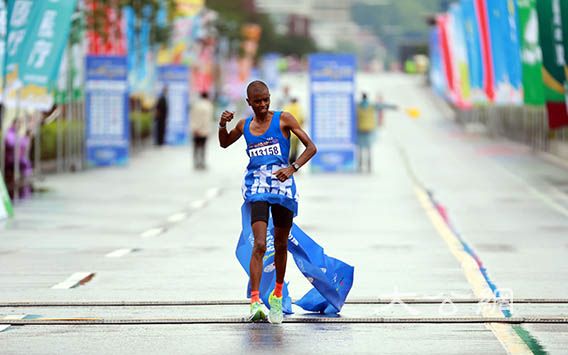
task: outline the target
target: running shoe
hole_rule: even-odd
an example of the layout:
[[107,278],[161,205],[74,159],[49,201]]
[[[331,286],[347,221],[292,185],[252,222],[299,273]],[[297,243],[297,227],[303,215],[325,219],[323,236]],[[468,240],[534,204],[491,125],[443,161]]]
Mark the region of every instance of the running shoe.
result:
[[255,302],[250,304],[250,314],[248,320],[252,322],[257,322],[266,320],[266,315],[263,310],[262,308],[262,304],[259,302]]
[[283,319],[282,302],[282,297],[278,297],[274,296],[274,292],[272,292],[269,297],[269,301],[270,309],[268,317],[268,321],[271,323],[276,324],[282,323]]

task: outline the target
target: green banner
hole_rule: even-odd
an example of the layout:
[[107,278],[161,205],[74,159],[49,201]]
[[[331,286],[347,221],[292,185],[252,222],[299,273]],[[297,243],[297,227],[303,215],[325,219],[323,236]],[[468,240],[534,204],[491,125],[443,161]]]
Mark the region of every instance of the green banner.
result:
[[0,220],[13,216],[13,211],[11,201],[7,190],[4,182],[4,178],[0,175]]
[[76,0],[56,0],[42,1],[20,0],[9,0],[8,5],[9,20],[8,24],[7,69],[6,82],[7,80],[6,105],[42,109],[50,109],[53,103],[52,95],[50,91],[57,75],[63,51],[67,43],[72,14],[75,8]]
[[564,49],[564,39],[562,25],[561,0],[537,0],[537,7],[539,26],[539,36],[543,59],[543,80],[549,123],[549,127],[553,129],[568,125],[568,114],[565,101],[566,93],[566,83]]
[[20,78],[24,84],[30,84],[42,87],[46,87],[53,83],[59,68],[64,48],[66,47],[71,21],[71,16],[75,8],[76,0],[50,0],[48,1],[34,2],[33,12],[36,12],[35,21],[29,22],[29,29],[23,50],[22,61],[20,64]]
[[522,73],[523,83],[524,103],[528,105],[534,105],[541,106],[545,104],[545,96],[544,92],[542,70],[543,66],[542,59],[542,52],[539,43],[539,24],[536,6],[537,0],[518,0],[519,33],[521,42]]

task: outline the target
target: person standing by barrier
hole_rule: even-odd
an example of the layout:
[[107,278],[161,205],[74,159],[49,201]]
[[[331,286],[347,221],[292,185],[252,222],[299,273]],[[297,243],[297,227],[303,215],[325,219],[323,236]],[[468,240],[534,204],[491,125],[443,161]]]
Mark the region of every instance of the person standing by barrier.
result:
[[[266,243],[269,212],[271,213],[274,225],[274,256],[276,272],[276,284],[269,298],[270,311],[267,319],[273,323],[281,323],[283,319],[282,306],[282,292],[286,267],[288,238],[298,206],[296,188],[293,174],[297,171],[314,156],[317,150],[315,145],[307,134],[300,126],[295,117],[289,113],[269,111],[270,95],[267,85],[260,81],[252,81],[247,88],[247,102],[254,112],[252,116],[239,120],[236,126],[229,132],[225,125],[234,119],[234,113],[225,110],[220,117],[218,137],[221,147],[226,148],[235,142],[244,134],[249,160],[242,188],[245,203],[250,205],[251,217],[250,221],[254,237],[254,243],[250,264],[250,287],[251,303],[249,320],[258,321],[266,318],[260,302],[259,291],[261,278],[263,271],[263,258],[267,249]],[[307,148],[292,165],[288,164],[290,136],[293,132]]]
[[193,159],[194,169],[199,170],[206,168],[205,159],[206,144],[211,128],[214,108],[207,92],[202,92],[199,99],[193,103],[190,112],[190,126],[193,138]]
[[363,93],[361,101],[357,104],[357,131],[358,161],[358,171],[363,172],[365,165],[367,173],[370,173],[372,169],[372,154],[371,149],[373,141],[375,129],[377,128],[377,119],[376,108],[369,101],[366,93]]
[[164,145],[165,141],[168,111],[167,92],[167,87],[164,87],[156,104],[155,109],[155,144],[159,146]]
[[[303,130],[305,120],[302,110],[297,98],[293,97],[290,101],[291,102],[282,109],[291,114],[295,117],[299,124]],[[292,163],[296,160],[298,155],[299,141],[298,137],[296,135],[292,134],[290,138],[290,153],[289,162]]]

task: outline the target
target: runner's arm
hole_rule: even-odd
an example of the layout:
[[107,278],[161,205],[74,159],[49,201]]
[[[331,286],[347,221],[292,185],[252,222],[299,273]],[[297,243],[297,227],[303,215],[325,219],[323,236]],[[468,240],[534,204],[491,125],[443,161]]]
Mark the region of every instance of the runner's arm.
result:
[[221,147],[226,148],[232,144],[240,138],[243,132],[244,120],[242,119],[238,122],[236,126],[229,132],[226,127],[227,123],[233,119],[233,113],[226,111],[221,115],[218,132],[219,142]]
[[[306,132],[303,130],[298,122],[291,113],[284,112],[281,117],[284,128],[289,130],[292,133],[296,135],[306,148],[294,163],[298,164],[301,167],[315,155],[317,151],[316,146]],[[284,181],[290,177],[296,170],[293,166],[288,166],[288,167],[280,169],[273,174],[281,181]]]
[[288,127],[291,133],[295,134],[305,147],[305,149],[299,157],[295,161],[300,167],[304,165],[316,154],[317,150],[316,146],[308,135],[303,129],[293,115],[289,113],[285,112],[283,115],[285,125]]

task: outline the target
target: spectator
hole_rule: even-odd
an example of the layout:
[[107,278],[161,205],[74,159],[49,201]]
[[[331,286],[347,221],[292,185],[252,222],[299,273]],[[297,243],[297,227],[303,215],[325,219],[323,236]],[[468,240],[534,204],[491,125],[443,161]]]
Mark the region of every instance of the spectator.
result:
[[206,168],[205,159],[205,151],[207,139],[210,133],[214,112],[214,108],[207,92],[202,92],[200,98],[193,103],[190,112],[190,126],[193,138],[193,157],[194,169],[201,170]]

